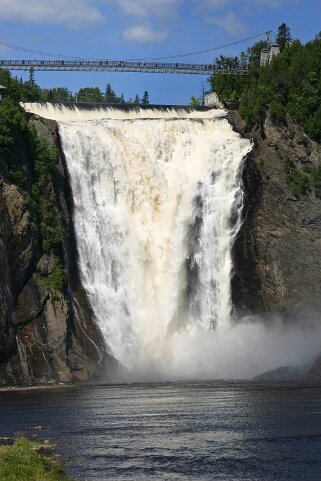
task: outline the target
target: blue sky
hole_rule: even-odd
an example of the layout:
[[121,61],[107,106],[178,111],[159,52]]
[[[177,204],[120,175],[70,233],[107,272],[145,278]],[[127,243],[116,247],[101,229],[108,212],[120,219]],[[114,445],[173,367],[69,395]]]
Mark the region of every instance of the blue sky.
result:
[[[30,49],[86,58],[102,58],[119,60],[158,57],[196,51],[231,43],[271,29],[275,33],[280,23],[284,22],[290,26],[293,37],[305,42],[313,38],[321,29],[321,0],[51,0],[0,0],[0,41]],[[151,102],[162,104],[183,104],[189,102],[191,95],[200,96],[203,87],[207,88],[206,77],[200,76],[120,73],[82,73],[64,72],[56,73],[36,72],[36,82],[43,87],[65,86],[74,92],[85,86],[99,86],[103,91],[109,82],[119,95],[123,92],[126,98],[142,95],[145,89],[149,91]],[[252,43],[246,42],[217,52],[183,58],[184,62],[210,63],[214,55],[236,55]],[[47,58],[39,55],[28,54],[0,46],[0,58]]]

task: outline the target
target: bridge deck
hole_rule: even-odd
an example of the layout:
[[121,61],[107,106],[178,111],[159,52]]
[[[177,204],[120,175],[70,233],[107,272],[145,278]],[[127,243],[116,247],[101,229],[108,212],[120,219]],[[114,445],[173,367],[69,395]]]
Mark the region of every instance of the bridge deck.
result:
[[5,68],[10,70],[39,71],[98,71],[123,72],[159,73],[187,74],[210,75],[214,73],[221,74],[231,74],[246,75],[249,70],[241,68],[235,69],[222,68],[218,69],[213,64],[194,64],[150,62],[133,62],[121,61],[99,60],[95,61],[89,60],[78,60],[74,61],[66,60],[0,60],[0,68]]

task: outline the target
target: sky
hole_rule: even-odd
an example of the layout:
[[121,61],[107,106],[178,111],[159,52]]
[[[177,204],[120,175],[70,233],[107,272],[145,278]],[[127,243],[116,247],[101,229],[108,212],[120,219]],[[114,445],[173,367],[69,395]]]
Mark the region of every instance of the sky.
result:
[[[213,48],[233,43],[270,30],[276,35],[279,26],[283,21],[290,27],[293,38],[298,38],[304,43],[312,39],[321,29],[321,0],[50,0],[0,0],[0,42],[39,51],[74,57],[116,60],[145,59],[182,54]],[[149,93],[151,104],[188,104],[192,95],[200,97],[203,89],[209,89],[206,76],[188,75],[94,72],[35,72],[35,80],[42,87],[66,87],[74,92],[85,86],[100,87],[103,92],[108,82],[119,96],[122,92],[126,98],[142,96],[146,89]],[[179,58],[174,62],[210,63],[215,55],[237,55],[252,44],[255,40],[249,40],[239,44],[204,54]],[[33,54],[9,48],[0,44],[0,59],[47,59],[46,55]],[[27,74],[16,72],[17,77],[28,78]],[[256,39],[265,39],[264,35]]]

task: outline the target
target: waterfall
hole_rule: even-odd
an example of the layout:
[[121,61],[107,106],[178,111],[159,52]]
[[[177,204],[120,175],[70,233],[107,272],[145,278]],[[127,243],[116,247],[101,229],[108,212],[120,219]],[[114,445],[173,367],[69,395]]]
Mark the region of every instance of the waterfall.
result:
[[188,342],[180,347],[180,339],[193,338],[198,333],[223,332],[230,322],[231,307],[230,284],[232,266],[231,249],[234,238],[239,228],[242,205],[241,175],[242,161],[251,149],[251,142],[235,133],[226,119],[223,111],[217,110],[169,109],[127,110],[104,108],[91,110],[32,104],[26,104],[26,109],[41,116],[57,120],[63,148],[70,177],[74,201],[74,219],[82,282],[88,294],[96,319],[111,353],[129,373],[148,370],[167,371],[179,363],[180,349],[189,350]]

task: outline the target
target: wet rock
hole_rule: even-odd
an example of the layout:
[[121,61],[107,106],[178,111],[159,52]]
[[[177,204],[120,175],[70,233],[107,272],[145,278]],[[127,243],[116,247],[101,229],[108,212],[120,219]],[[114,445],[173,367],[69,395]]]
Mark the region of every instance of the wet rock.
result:
[[255,141],[255,148],[246,161],[243,172],[243,181],[245,196],[244,223],[237,237],[233,250],[235,273],[232,283],[232,297],[236,312],[240,315],[251,313],[277,313],[290,321],[298,319],[306,323],[311,316],[317,317],[321,311],[321,200],[316,196],[312,186],[310,191],[296,198],[286,182],[285,166],[288,159],[292,160],[298,169],[303,169],[302,163],[308,156],[312,166],[321,166],[321,146],[306,137],[300,128],[289,117],[286,125],[275,126],[267,117],[262,130],[257,129],[247,132],[237,112],[230,112],[229,118],[234,128]]
[[20,289],[25,280],[37,246],[38,240],[38,229],[34,218],[29,208],[28,200],[25,196],[21,194],[16,186],[3,183],[0,189],[0,205],[2,224],[2,231],[7,250],[8,259],[12,289]]
[[[68,175],[61,149],[53,177],[50,181],[52,185],[50,191],[52,206],[58,209],[61,218],[63,239],[55,256],[42,254],[37,217],[26,194],[21,193],[16,186],[7,183],[0,177],[0,259],[2,266],[0,273],[0,386],[14,386],[47,385],[59,383],[83,382],[99,375],[103,368],[106,357],[106,350],[103,338],[94,321],[93,315],[85,292],[81,284],[77,259],[77,250],[73,226],[73,203]],[[45,137],[60,149],[60,141],[56,123],[38,118],[33,118],[34,124],[39,134]],[[50,284],[42,281],[52,275],[57,257],[66,274],[65,286],[61,292],[44,286]],[[30,180],[31,169],[26,146],[21,141],[21,159]]]
[[254,378],[255,381],[270,382],[277,381],[289,381],[300,380],[304,379],[306,373],[306,369],[298,367],[288,366],[283,366],[263,373],[259,375]]
[[14,441],[15,440],[11,437],[0,437],[0,446],[2,446],[13,445]]
[[307,374],[306,378],[311,380],[320,381],[321,381],[321,357],[320,355],[315,361]]

